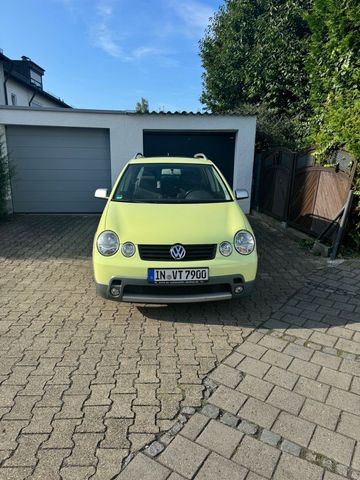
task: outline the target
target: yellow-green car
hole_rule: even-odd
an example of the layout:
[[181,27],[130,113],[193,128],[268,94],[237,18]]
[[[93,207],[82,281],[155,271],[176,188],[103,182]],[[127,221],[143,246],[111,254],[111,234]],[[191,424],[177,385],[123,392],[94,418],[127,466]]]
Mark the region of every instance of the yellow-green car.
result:
[[247,190],[236,190],[234,194],[218,168],[202,154],[198,154],[193,158],[181,158],[169,157],[147,158],[141,156],[131,160],[120,174],[109,196],[106,189],[97,189],[95,197],[108,200],[100,220],[93,244],[93,261],[95,280],[98,294],[108,299],[129,302],[154,303],[177,303],[222,300],[241,297],[254,286],[257,269],[257,256],[255,239],[250,224],[236,201],[248,197]]

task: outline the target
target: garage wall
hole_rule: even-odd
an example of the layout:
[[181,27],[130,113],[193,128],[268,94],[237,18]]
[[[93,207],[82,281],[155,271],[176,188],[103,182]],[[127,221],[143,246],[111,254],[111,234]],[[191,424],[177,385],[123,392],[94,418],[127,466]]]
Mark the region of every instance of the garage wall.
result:
[[[123,119],[114,123],[110,133],[110,138],[112,163],[112,180],[114,181],[126,162],[137,152],[143,152],[143,132],[149,130],[206,132],[213,131],[233,131],[235,135],[235,147],[233,181],[233,188],[242,188],[247,189],[250,195],[249,199],[238,201],[245,213],[249,213],[252,184],[253,166],[256,125],[256,116],[238,116],[226,115],[222,116],[178,115],[148,115],[140,114],[138,115],[120,115]],[[121,141],[121,146],[117,144]]]
[[[233,178],[233,188],[246,188],[251,196],[253,164],[256,122],[256,117],[252,116],[180,114],[138,114],[115,111],[83,110],[78,109],[7,107],[0,107],[0,125],[28,125],[37,126],[78,127],[95,129],[102,128],[109,129],[110,133],[111,179],[113,185],[121,170],[129,159],[139,152],[143,152],[143,132],[147,130],[209,132],[213,131],[224,132],[232,131],[235,135],[235,156]],[[250,198],[239,202],[244,211],[248,214],[250,207]]]
[[94,198],[94,191],[99,185],[110,188],[111,184],[109,134],[109,130],[101,129],[20,126],[8,126],[6,130],[9,159],[15,170],[15,174],[12,180],[12,190],[14,213],[90,213],[101,212],[104,206],[104,202]]

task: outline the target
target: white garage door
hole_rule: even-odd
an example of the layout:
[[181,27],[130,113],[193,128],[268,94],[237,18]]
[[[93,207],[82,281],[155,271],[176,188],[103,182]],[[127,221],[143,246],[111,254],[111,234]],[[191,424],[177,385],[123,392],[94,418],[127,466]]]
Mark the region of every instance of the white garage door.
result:
[[17,126],[7,126],[6,130],[8,151],[10,163],[14,168],[14,175],[12,179],[12,193],[14,212],[19,213],[92,213],[101,212],[104,207],[104,201],[93,198],[96,187],[103,187],[110,188],[111,184],[110,164],[109,131],[105,129]]

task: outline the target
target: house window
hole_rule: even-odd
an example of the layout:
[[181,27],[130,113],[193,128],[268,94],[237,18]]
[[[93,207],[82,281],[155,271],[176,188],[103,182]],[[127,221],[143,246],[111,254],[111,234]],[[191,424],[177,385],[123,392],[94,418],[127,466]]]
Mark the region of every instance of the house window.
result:
[[11,96],[11,104],[14,106],[18,105],[17,104],[17,99],[16,94],[12,93]]
[[40,75],[36,72],[34,70],[30,70],[30,80],[32,84],[40,88],[42,88],[42,79],[41,75]]

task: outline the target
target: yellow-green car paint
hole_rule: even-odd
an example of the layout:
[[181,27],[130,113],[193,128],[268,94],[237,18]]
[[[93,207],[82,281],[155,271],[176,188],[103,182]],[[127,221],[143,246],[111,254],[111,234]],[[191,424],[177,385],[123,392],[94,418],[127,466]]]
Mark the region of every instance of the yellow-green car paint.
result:
[[[153,303],[169,303],[218,300],[240,297],[254,286],[257,269],[257,255],[256,244],[253,252],[247,255],[241,255],[234,248],[231,256],[225,257],[219,253],[220,242],[227,241],[233,245],[234,235],[240,230],[246,230],[254,234],[250,225],[223,175],[210,160],[198,158],[157,157],[132,159],[128,164],[139,163],[174,163],[178,164],[189,163],[212,165],[216,170],[229,191],[232,201],[215,203],[164,204],[158,203],[132,203],[111,201],[127,165],[120,173],[109,196],[96,232],[93,245],[93,270],[98,294],[111,300]],[[236,283],[231,285],[231,295],[197,295],[195,286],[193,295],[157,295],[155,286],[153,295],[124,295],[123,287],[130,282],[139,285],[148,285],[148,268],[179,268],[192,267],[209,267],[209,280],[214,283],[218,277],[220,282],[230,282],[242,280],[244,288],[240,295],[233,294]],[[145,261],[140,258],[138,244],[170,245],[177,244],[213,244],[217,245],[216,255],[214,259],[205,261],[177,262]],[[120,248],[113,256],[104,256],[99,253],[96,244],[97,237],[105,230],[113,231],[119,236]],[[126,258],[121,251],[121,246],[126,242],[132,242],[136,247],[135,255]],[[122,293],[116,298],[110,296],[110,288],[114,278]]]

